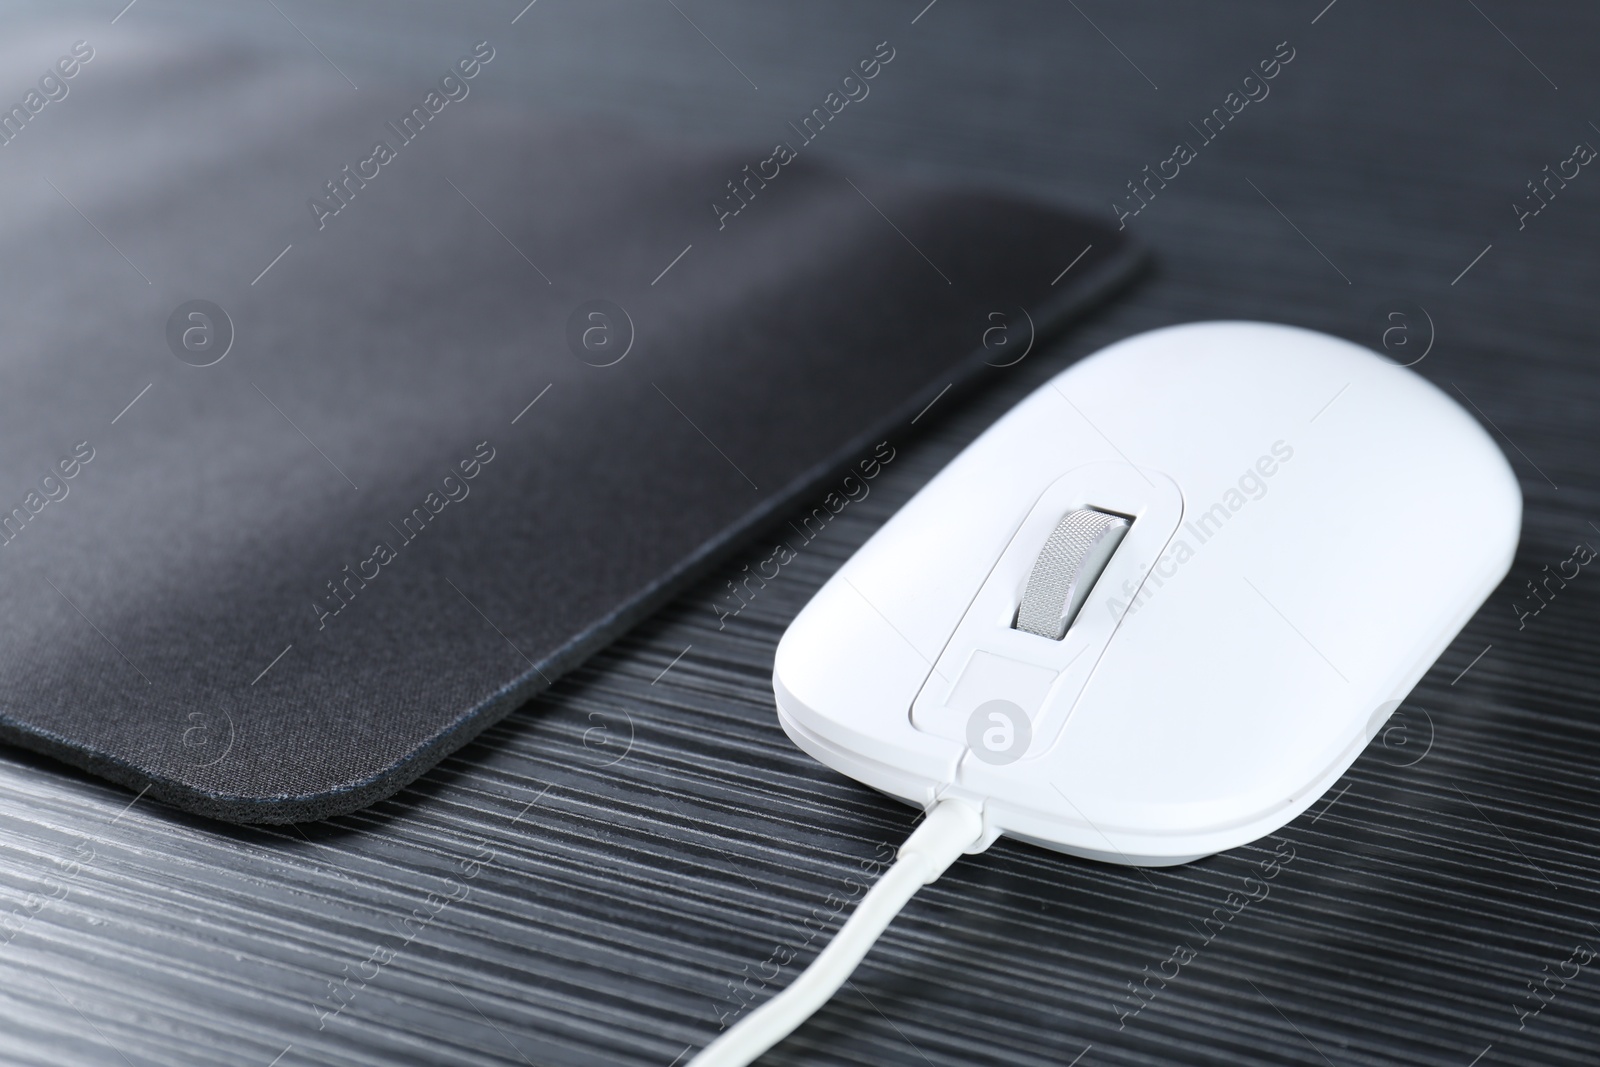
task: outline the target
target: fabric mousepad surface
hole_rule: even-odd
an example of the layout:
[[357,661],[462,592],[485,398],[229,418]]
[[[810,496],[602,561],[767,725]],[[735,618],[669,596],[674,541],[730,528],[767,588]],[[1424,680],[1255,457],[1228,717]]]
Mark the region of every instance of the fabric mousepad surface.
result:
[[866,472],[894,446],[878,444],[947,388],[1019,358],[1039,331],[1087,307],[1131,273],[1139,254],[1106,225],[1005,197],[840,172],[816,163],[803,129],[780,128],[783,150],[709,152],[595,123],[533,116],[493,97],[494,49],[463,42],[461,62],[435,84],[330,95],[324,77],[217,47],[199,65],[160,44],[82,60],[70,98],[43,106],[5,146],[0,246],[6,343],[0,379],[0,735],[197,813],[240,822],[292,822],[349,811],[394,792],[640,618],[738,541],[847,466]]

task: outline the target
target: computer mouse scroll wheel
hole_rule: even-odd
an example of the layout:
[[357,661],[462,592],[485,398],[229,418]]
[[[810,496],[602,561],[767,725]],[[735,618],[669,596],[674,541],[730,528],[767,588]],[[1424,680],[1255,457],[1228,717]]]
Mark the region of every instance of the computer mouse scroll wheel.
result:
[[1092,509],[1077,509],[1066,514],[1059,522],[1042,548],[1031,570],[1014,624],[1015,629],[1055,640],[1062,639],[1131,524],[1128,518]]

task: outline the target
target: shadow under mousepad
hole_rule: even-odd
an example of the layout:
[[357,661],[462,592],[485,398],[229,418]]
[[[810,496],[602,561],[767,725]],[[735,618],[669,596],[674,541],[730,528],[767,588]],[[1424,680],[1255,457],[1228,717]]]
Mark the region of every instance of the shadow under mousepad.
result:
[[494,49],[474,45],[433,85],[330,94],[324,77],[216,49],[200,64],[153,45],[82,63],[71,102],[38,112],[6,148],[0,240],[5,344],[0,382],[0,735],[197,813],[243,822],[290,822],[346,812],[394,792],[647,613],[739,539],[847,467],[868,474],[895,446],[884,441],[951,385],[1021,358],[1038,332],[1103,296],[1134,267],[1138,253],[1105,225],[1008,198],[843,174],[813,163],[810,128],[774,130],[781,143],[721,154],[502,107],[493,97]]

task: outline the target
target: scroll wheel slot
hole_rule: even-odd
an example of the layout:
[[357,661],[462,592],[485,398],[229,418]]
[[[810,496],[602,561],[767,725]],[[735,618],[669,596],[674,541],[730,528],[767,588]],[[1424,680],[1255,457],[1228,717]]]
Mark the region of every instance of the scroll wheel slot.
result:
[[1014,625],[1016,629],[1055,640],[1063,637],[1130,525],[1127,518],[1091,509],[1079,509],[1070,512],[1061,519],[1039,553],[1031,571]]

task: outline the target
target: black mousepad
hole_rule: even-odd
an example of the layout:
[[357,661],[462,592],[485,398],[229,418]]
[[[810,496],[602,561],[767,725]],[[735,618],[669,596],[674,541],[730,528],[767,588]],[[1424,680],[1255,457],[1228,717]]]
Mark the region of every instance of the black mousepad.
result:
[[747,534],[848,469],[864,479],[943,391],[1019,361],[1042,332],[1106,295],[1140,257],[1110,225],[1010,197],[836,171],[815,160],[832,109],[742,150],[708,151],[606,125],[503,109],[493,100],[494,48],[468,43],[434,84],[330,92],[327,72],[283,68],[248,53],[216,48],[105,58],[68,53],[39,110],[8,126],[0,185],[12,210],[0,227],[0,605],[0,735],[192,811],[237,822],[292,822],[346,812],[394,792],[650,611]]

